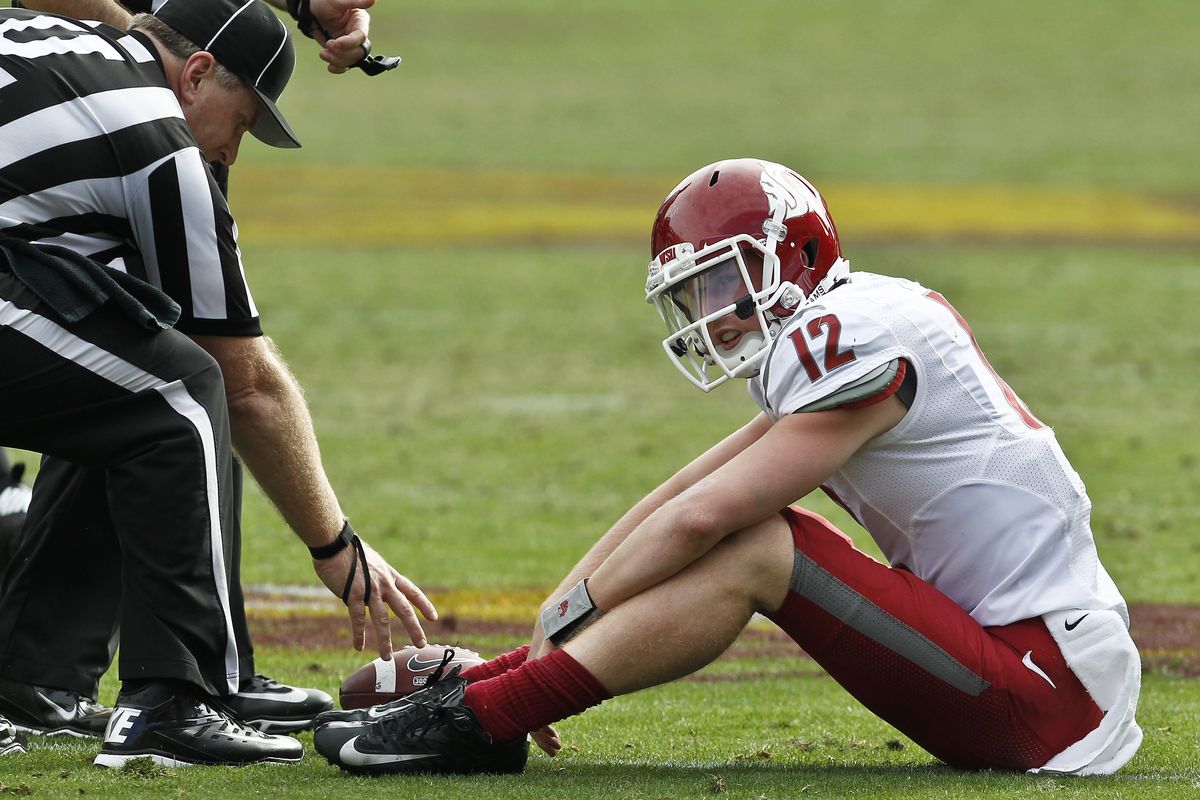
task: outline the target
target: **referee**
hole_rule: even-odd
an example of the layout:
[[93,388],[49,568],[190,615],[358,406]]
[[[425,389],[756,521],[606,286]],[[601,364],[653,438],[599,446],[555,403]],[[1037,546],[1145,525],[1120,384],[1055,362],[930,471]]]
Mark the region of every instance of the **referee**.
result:
[[[65,618],[120,619],[122,686],[97,763],[116,767],[146,754],[165,764],[295,761],[303,751],[294,739],[265,735],[240,725],[211,701],[238,689],[238,656],[229,611],[231,543],[236,537],[232,445],[298,536],[311,548],[318,577],[347,602],[356,646],[363,646],[368,608],[381,652],[390,652],[389,606],[418,644],[425,640],[412,605],[431,618],[435,612],[420,591],[352,533],[324,473],[308,413],[295,380],[262,332],[236,244],[233,221],[204,161],[234,162],[245,131],[274,146],[299,145],[276,105],[295,61],[289,38],[274,14],[257,0],[169,1],[153,16],[136,17],[132,33],[18,9],[0,14],[0,444],[46,453],[27,521],[26,535],[0,598],[0,673],[8,680],[38,684],[57,669],[40,655]],[[112,640],[111,625],[96,624],[81,649]]]

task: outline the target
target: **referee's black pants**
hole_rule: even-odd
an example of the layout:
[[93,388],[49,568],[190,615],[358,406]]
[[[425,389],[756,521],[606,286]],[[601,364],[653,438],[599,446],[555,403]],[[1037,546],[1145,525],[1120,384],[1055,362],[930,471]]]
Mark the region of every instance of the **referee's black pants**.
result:
[[[22,541],[5,576],[0,605],[0,674],[9,679],[94,694],[94,680],[107,664],[117,619],[120,631],[120,680],[186,680],[215,695],[237,690],[239,659],[230,608],[238,520],[226,399],[219,366],[207,353],[178,331],[149,332],[137,327],[108,303],[78,323],[64,323],[10,274],[0,269],[0,444],[45,453]],[[77,664],[62,664],[63,654],[75,652]]]

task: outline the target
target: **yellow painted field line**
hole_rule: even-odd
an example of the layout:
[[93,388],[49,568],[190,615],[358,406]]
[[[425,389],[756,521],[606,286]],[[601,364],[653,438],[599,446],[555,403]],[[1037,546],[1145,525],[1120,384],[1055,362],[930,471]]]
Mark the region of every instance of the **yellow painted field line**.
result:
[[[450,244],[481,245],[605,241],[644,242],[656,207],[675,180],[664,176],[385,168],[371,169],[313,165],[294,168],[249,164],[235,168],[232,180],[232,202],[244,242],[257,244],[346,245],[373,247]],[[822,186],[843,234],[858,240],[876,238],[928,238],[1001,241],[1060,240],[1103,243],[1200,244],[1200,200],[1109,189],[1018,186],[939,186],[832,183]]]

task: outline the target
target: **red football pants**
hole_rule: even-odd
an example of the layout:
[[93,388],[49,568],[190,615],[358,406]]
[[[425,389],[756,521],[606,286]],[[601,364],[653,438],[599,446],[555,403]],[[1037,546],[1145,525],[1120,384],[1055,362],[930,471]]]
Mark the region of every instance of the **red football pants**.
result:
[[1027,770],[1041,765],[1098,726],[1103,714],[1068,667],[1040,617],[997,627],[983,627],[936,588],[904,570],[887,567],[854,548],[849,538],[823,517],[796,507],[784,511],[795,541],[795,560],[788,597],[772,619],[856,699],[939,759],[955,767]]

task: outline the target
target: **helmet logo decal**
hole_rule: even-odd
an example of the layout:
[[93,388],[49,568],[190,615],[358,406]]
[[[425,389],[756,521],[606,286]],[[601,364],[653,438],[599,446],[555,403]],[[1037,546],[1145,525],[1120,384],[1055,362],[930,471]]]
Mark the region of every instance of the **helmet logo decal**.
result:
[[810,212],[816,213],[830,230],[834,229],[826,207],[819,194],[813,186],[790,170],[778,164],[765,164],[760,176],[760,186],[767,197],[772,219],[781,221]]

